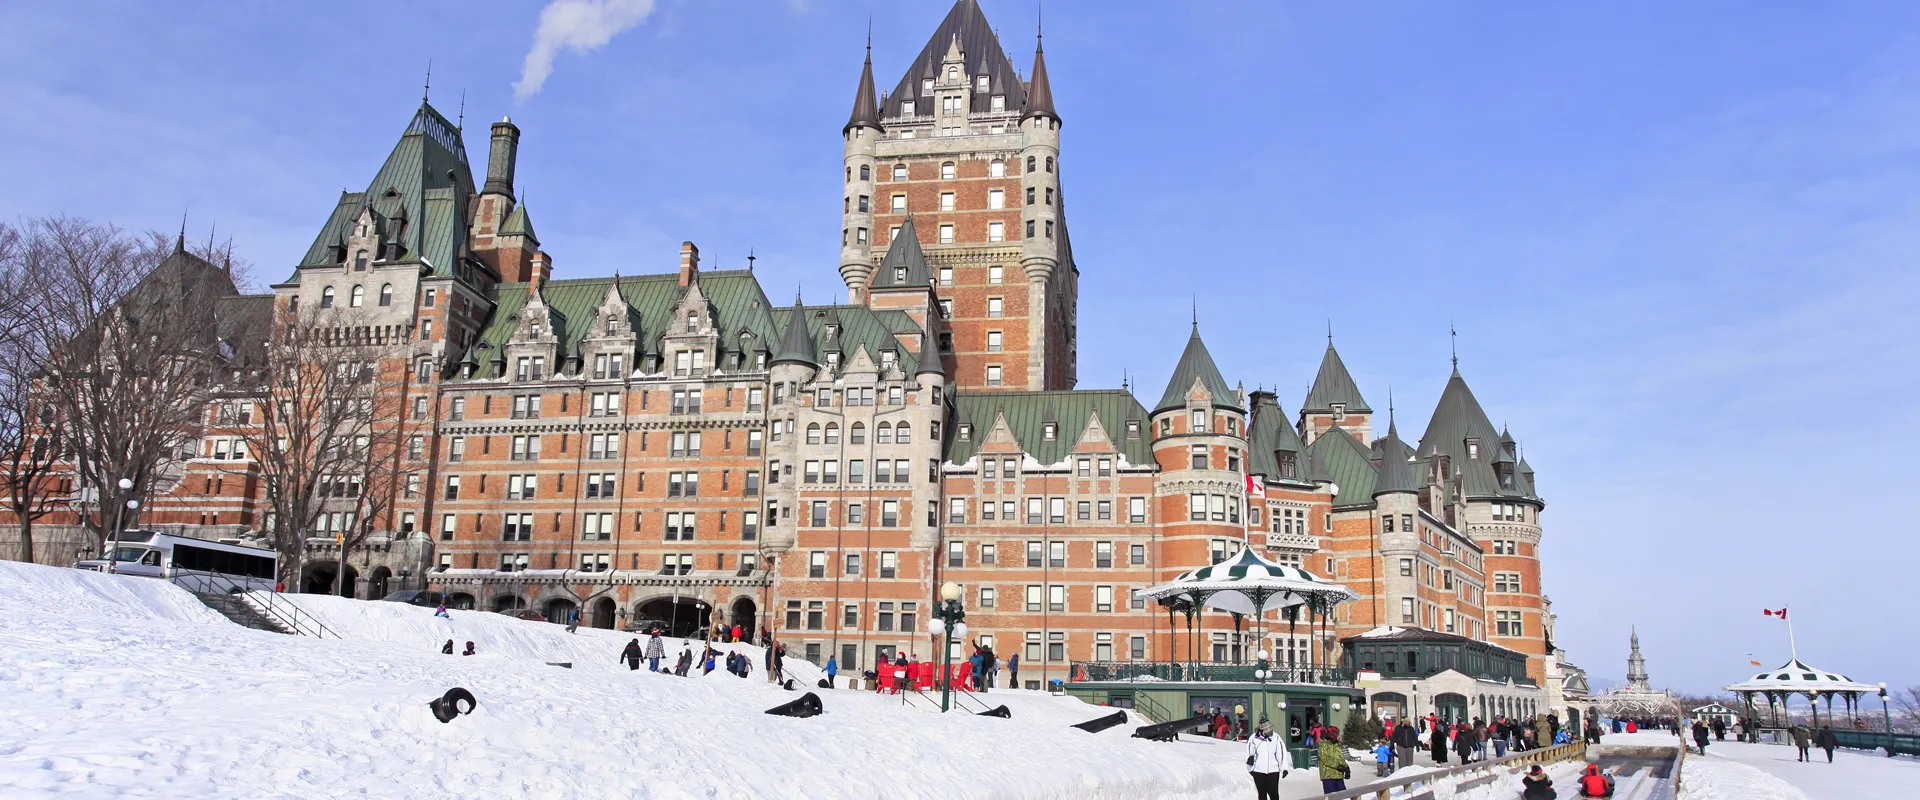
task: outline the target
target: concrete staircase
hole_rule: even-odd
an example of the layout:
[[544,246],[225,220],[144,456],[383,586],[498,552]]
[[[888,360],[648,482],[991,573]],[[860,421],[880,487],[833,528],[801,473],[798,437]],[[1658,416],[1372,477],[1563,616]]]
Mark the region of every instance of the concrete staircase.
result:
[[195,593],[196,597],[205,605],[237,624],[251,629],[262,630],[291,635],[296,633],[277,619],[262,613],[240,595],[216,593]]

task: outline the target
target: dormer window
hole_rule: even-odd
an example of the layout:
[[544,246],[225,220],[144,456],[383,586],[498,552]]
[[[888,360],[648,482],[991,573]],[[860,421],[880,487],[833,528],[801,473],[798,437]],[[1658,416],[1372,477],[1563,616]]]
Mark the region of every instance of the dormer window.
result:
[[914,117],[916,114],[914,101],[909,100],[902,103],[902,117]]
[[839,353],[836,352],[827,354],[827,363],[826,365],[829,370],[837,370],[839,363]]
[[894,271],[894,281],[897,283],[904,283],[906,279],[907,269],[904,267],[896,267]]
[[686,319],[686,333],[692,333],[697,332],[699,320],[697,312],[689,312]]
[[976,77],[976,91],[983,92],[989,91],[990,86],[988,75],[983,74]]
[[1125,434],[1127,439],[1139,439],[1141,434],[1141,425],[1139,420],[1127,420],[1125,424]]
[[961,441],[971,441],[971,424],[960,424],[957,429],[957,438]]
[[367,268],[369,261],[369,256],[365,250],[356,252],[354,266],[354,272],[364,272]]
[[605,335],[610,336],[615,336],[618,332],[618,322],[615,316],[610,314],[607,318],[605,324]]
[[960,81],[960,72],[958,66],[949,66],[947,72],[947,79],[949,83],[956,83]]
[[1469,459],[1473,460],[1477,460],[1479,453],[1479,439],[1466,439],[1467,454]]
[[1346,417],[1346,403],[1333,403],[1331,406],[1332,417],[1334,421],[1344,421]]
[[1292,453],[1279,453],[1278,458],[1280,476],[1284,478],[1296,478],[1297,460],[1296,455]]
[[1204,410],[1196,409],[1191,412],[1190,430],[1193,432],[1203,432],[1207,430],[1207,412]]
[[934,81],[930,78],[927,79],[923,79],[922,86],[922,95],[932,95]]
[[890,350],[886,350],[881,352],[881,365],[883,368],[890,369],[894,366],[897,358],[895,351]]
[[1048,422],[1043,424],[1043,440],[1048,441],[1054,441],[1057,437],[1057,423]]
[[990,109],[994,112],[1003,112],[1006,110],[1005,103],[1005,97],[1002,95],[993,95],[990,100]]
[[824,327],[825,340],[830,343],[835,341],[837,337],[839,326],[835,324],[830,324]]

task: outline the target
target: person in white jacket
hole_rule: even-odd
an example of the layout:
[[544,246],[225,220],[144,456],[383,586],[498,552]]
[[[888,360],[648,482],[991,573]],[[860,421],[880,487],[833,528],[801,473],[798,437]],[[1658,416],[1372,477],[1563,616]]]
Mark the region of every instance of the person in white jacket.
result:
[[1247,765],[1257,791],[1257,800],[1279,800],[1278,781],[1294,768],[1291,756],[1267,719],[1262,718],[1253,735],[1249,738]]

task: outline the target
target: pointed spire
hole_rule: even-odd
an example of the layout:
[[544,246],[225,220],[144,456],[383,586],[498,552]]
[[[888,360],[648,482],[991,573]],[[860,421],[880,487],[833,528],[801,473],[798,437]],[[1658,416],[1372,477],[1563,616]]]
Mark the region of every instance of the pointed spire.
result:
[[1028,81],[1026,102],[1022,120],[1040,116],[1048,117],[1058,122],[1060,118],[1054,107],[1044,56],[1043,43],[1037,34],[1036,41],[1036,50],[1033,70]]
[[1458,376],[1457,332],[1454,326],[1450,323],[1449,329],[1452,370],[1453,375]]
[[813,339],[806,321],[806,309],[797,291],[795,304],[789,314],[785,329],[771,363],[776,364],[787,362],[804,364],[817,367],[818,362]]
[[922,328],[920,347],[917,356],[918,366],[915,375],[930,374],[947,375],[937,342],[937,338],[930,328]]
[[855,127],[870,127],[878,130],[882,129],[877,103],[872,69],[870,35],[867,51],[849,120],[843,128],[843,134]]
[[184,238],[187,222],[187,212],[183,211],[183,215],[179,233],[176,240],[176,244],[173,253],[178,254],[184,252]]
[[1348,371],[1329,337],[1329,341],[1316,377],[1302,405],[1302,412],[1310,414],[1332,412],[1334,403],[1342,404],[1347,413],[1371,413],[1354,380]]
[[1390,404],[1390,423],[1386,436],[1377,442],[1381,461],[1373,496],[1389,493],[1415,493],[1419,488],[1409,464],[1411,450],[1399,437]]
[[902,287],[925,288],[932,284],[932,274],[917,236],[914,218],[910,213],[904,220],[898,233],[889,244],[888,249],[870,283],[872,289],[898,288]]
[[1200,336],[1196,322],[1187,344],[1162,397],[1152,413],[1156,414],[1169,409],[1185,407],[1187,403],[1187,394],[1197,379],[1212,397],[1213,404],[1219,407],[1236,408],[1234,391],[1225,381]]
[[429,100],[431,79],[431,57],[427,63],[425,80],[423,86],[423,91],[422,104],[427,105]]

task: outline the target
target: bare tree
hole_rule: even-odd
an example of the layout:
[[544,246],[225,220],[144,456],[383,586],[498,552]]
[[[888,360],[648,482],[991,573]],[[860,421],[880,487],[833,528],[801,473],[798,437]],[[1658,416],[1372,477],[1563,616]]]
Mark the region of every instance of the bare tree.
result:
[[241,435],[260,480],[269,515],[265,531],[272,546],[281,554],[283,582],[298,580],[309,538],[330,531],[343,544],[340,574],[344,575],[345,553],[365,539],[380,507],[372,497],[378,484],[391,485],[377,463],[395,447],[385,432],[382,415],[398,413],[385,399],[377,370],[400,346],[399,333],[371,324],[353,309],[299,309],[290,305],[276,308],[256,381],[246,393],[259,410]]
[[44,340],[31,335],[30,309],[44,300],[28,254],[33,247],[17,229],[0,222],[0,492],[0,502],[19,527],[19,560],[31,563],[35,558],[34,522],[59,508],[64,495],[57,491],[62,483],[56,473],[62,451],[61,432],[42,393],[36,391],[35,383],[41,368]]
[[226,358],[216,332],[213,310],[216,300],[237,294],[229,276],[220,268],[184,251],[184,241],[165,253],[113,226],[60,216],[28,221],[26,260],[43,293],[28,313],[31,335],[38,337],[43,357],[40,386],[57,420],[79,484],[99,502],[81,510],[83,520],[103,546],[109,529],[122,523],[127,501],[169,491],[180,478],[202,429],[208,401],[221,378]]
[[1889,695],[1894,698],[1894,706],[1898,710],[1900,719],[1906,723],[1909,729],[1920,730],[1920,685],[1909,686],[1904,689],[1889,689]]
[[337,571],[335,593],[340,595],[345,589],[345,561],[347,554],[364,546],[375,533],[384,530],[391,535],[396,527],[391,515],[396,499],[406,490],[407,462],[419,459],[425,441],[417,433],[420,429],[406,407],[405,376],[403,367],[397,379],[382,380],[376,375],[364,446],[357,440],[355,452],[355,476],[360,489],[351,519],[356,522],[339,536],[343,568]]

